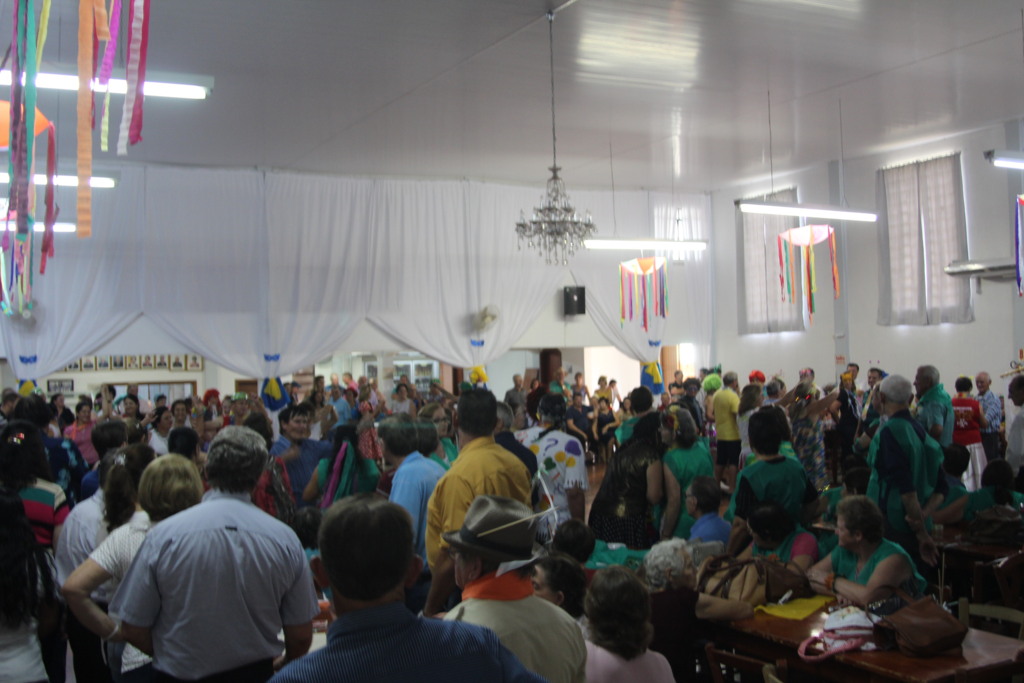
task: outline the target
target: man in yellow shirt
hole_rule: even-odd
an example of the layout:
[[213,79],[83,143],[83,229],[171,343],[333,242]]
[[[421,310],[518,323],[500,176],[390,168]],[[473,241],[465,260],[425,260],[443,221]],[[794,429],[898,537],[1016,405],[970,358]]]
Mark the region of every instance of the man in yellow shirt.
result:
[[425,616],[431,616],[443,610],[455,587],[454,562],[447,552],[448,544],[442,537],[442,533],[458,531],[462,526],[467,510],[478,495],[488,494],[512,498],[529,506],[531,501],[531,482],[527,467],[513,454],[496,443],[493,436],[497,421],[497,400],[489,390],[472,389],[461,392],[454,423],[458,434],[459,456],[437,484],[427,506],[426,549],[432,576],[431,586],[423,612]]
[[717,435],[717,454],[715,468],[716,480],[723,482],[730,493],[734,489],[738,463],[741,450],[741,439],[737,421],[739,402],[738,387],[738,375],[734,372],[726,372],[723,377],[723,388],[714,394],[713,405]]

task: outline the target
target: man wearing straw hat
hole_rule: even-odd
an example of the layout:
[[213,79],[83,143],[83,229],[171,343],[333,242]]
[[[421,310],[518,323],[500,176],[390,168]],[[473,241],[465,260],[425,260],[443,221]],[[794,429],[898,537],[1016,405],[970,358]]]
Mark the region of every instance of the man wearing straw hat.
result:
[[579,627],[569,614],[555,605],[533,595],[530,566],[540,550],[535,541],[534,521],[550,511],[535,514],[524,504],[513,499],[484,494],[473,501],[459,530],[442,534],[454,561],[456,583],[462,590],[464,600],[446,614],[445,621],[462,621],[487,627],[494,631],[504,646],[513,652],[527,668],[554,683],[583,683],[586,672],[586,647]]

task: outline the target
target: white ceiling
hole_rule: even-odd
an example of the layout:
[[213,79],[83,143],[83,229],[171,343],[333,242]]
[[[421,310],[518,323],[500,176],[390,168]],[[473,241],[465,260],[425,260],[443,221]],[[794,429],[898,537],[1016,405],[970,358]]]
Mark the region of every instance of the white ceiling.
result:
[[[996,123],[1024,115],[1024,66],[1020,0],[577,0],[561,7],[555,21],[555,71],[559,160],[569,189],[611,186],[610,148],[616,188],[711,190],[769,173],[768,95],[770,91],[775,174],[839,158],[839,104],[842,100],[845,155],[850,158]],[[541,185],[551,161],[547,2],[530,0],[160,0],[152,3],[149,71],[203,74],[216,80],[210,99],[200,102],[147,99],[143,142],[129,151],[132,162],[280,168],[331,174],[480,179]],[[43,70],[74,71],[78,2],[55,0]],[[40,108],[59,122],[61,168],[73,170],[75,94],[40,93]],[[11,0],[0,2],[0,30],[10,35]],[[96,151],[97,166],[115,155]]]

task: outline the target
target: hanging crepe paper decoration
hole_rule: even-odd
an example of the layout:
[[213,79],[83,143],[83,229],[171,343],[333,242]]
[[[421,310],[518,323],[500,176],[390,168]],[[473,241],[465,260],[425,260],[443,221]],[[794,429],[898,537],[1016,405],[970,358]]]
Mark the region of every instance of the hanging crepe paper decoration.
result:
[[[53,227],[57,213],[54,204],[54,177],[56,172],[54,127],[36,107],[37,93],[35,82],[43,46],[46,40],[51,0],[44,0],[38,25],[33,0],[15,0],[14,5],[11,75],[11,96],[9,102],[0,102],[0,138],[5,140],[8,153],[8,175],[10,179],[7,213],[0,242],[0,270],[2,281],[0,308],[6,316],[14,313],[14,293],[20,314],[30,317],[32,306],[31,292],[32,286],[33,233],[36,195],[32,181],[35,162],[35,138],[44,131],[48,131],[47,170],[45,228],[41,249],[40,274],[45,273],[47,259],[53,255]],[[13,220],[16,226],[16,234],[12,240],[8,227]],[[7,258],[11,261],[8,271]]]
[[1016,216],[1014,236],[1015,236],[1015,249],[1016,279],[1018,291],[1018,296],[1024,296],[1024,281],[1022,281],[1022,273],[1024,273],[1024,251],[1022,251],[1022,245],[1024,245],[1024,239],[1022,239],[1022,228],[1021,213],[1024,208],[1024,195],[1018,195],[1016,205]]
[[107,87],[112,73],[119,35],[122,0],[114,0],[110,14],[109,39],[106,45],[99,73],[98,82],[101,88],[106,90],[101,107],[100,147],[102,151],[108,151],[109,137],[110,91]]
[[803,256],[803,270],[801,277],[805,283],[807,308],[811,322],[816,311],[815,296],[817,289],[815,265],[814,245],[828,240],[834,297],[838,298],[840,294],[840,285],[834,229],[828,225],[804,225],[784,231],[777,237],[780,268],[780,284],[782,301],[795,302],[796,264],[795,249],[799,248]]
[[[91,178],[93,150],[91,133],[93,125],[93,94],[91,83],[95,74],[96,40],[110,40],[108,21],[104,0],[79,0],[78,67],[79,84],[77,102],[77,176],[83,179]],[[91,188],[89,182],[79,182],[77,189],[77,236],[82,238],[91,236]]]
[[666,260],[661,257],[645,257],[619,263],[620,275],[620,325],[625,323],[627,319],[631,321],[638,313],[641,317],[644,330],[648,331],[652,314],[664,318],[667,314],[667,271]]
[[141,141],[141,132],[143,120],[143,89],[145,78],[148,49],[148,39],[150,15],[150,0],[131,0],[129,7],[128,46],[128,59],[126,71],[127,89],[119,133],[117,154],[122,156],[126,155],[128,144],[134,145]]

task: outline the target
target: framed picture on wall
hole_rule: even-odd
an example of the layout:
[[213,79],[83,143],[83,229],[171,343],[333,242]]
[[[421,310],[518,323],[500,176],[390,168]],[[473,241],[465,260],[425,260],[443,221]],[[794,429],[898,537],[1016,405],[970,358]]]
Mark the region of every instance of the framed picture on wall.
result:
[[148,354],[140,356],[140,369],[153,369],[155,366],[154,360],[154,356]]
[[136,355],[129,355],[124,357],[124,368],[127,370],[133,370],[139,368],[139,357]]
[[125,356],[121,355],[114,355],[116,356],[111,356],[110,361],[111,368],[115,370],[121,370],[125,369]]
[[81,359],[81,370],[84,372],[90,372],[96,370],[96,356],[88,356]]
[[185,371],[185,357],[181,354],[175,354],[170,356],[169,357],[169,369],[172,371]]
[[81,370],[81,359],[77,359],[66,366],[64,369],[65,372],[76,372]]
[[202,371],[204,368],[204,360],[202,356],[197,354],[188,354],[186,357],[186,369],[189,371]]
[[61,393],[68,394],[74,392],[74,380],[70,379],[51,379],[47,381],[47,393]]
[[164,354],[154,356],[155,369],[160,369],[167,370],[169,366],[168,356]]
[[96,356],[96,370],[111,370],[111,356]]

